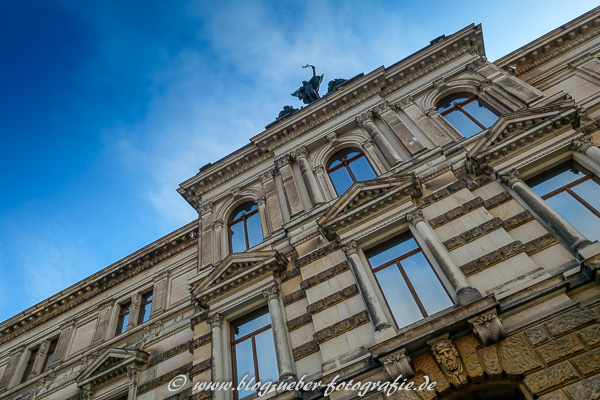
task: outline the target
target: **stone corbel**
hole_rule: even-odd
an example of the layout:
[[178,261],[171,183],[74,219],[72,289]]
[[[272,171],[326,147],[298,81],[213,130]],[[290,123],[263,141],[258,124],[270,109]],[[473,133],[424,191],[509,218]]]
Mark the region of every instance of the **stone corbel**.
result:
[[333,147],[337,146],[340,142],[337,133],[333,132],[331,133],[329,133],[326,137],[330,145]]
[[436,80],[435,80],[432,85],[434,89],[435,90],[439,91],[444,89],[446,86],[445,81],[444,83],[444,78],[440,78]]
[[214,207],[213,203],[209,201],[210,202],[206,202],[200,205],[200,210],[201,214],[205,214],[210,213],[212,212]]
[[458,388],[467,384],[467,374],[458,351],[456,347],[446,334],[427,343],[431,346],[431,352],[435,360],[450,382]]
[[507,333],[502,324],[502,322],[497,315],[497,313],[494,309],[494,311],[475,317],[468,319],[469,324],[471,325],[474,333],[477,336],[484,346],[499,342],[503,338],[507,337]]
[[387,356],[380,359],[386,372],[390,377],[392,381],[396,380],[399,377],[407,378],[407,379],[411,378],[415,375],[414,370],[412,366],[411,360],[407,354],[406,349],[403,348]]
[[239,186],[235,186],[237,187],[232,188],[230,192],[233,198],[233,199],[237,199],[242,196],[242,192]]
[[466,68],[468,72],[473,74],[475,73],[487,63],[487,57],[483,56],[478,59],[468,64],[467,64]]

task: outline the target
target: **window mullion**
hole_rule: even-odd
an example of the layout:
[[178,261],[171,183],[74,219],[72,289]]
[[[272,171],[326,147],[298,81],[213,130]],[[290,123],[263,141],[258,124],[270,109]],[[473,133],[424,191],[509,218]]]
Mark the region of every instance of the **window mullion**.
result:
[[420,300],[416,291],[410,280],[406,274],[400,262],[397,262],[396,264],[400,272],[404,279],[406,284],[424,318],[428,315],[424,307],[424,306]]
[[597,210],[581,197],[574,192],[569,188],[570,189],[566,189],[567,194],[568,193],[578,201],[585,207],[594,214],[598,217],[600,218],[600,212]]

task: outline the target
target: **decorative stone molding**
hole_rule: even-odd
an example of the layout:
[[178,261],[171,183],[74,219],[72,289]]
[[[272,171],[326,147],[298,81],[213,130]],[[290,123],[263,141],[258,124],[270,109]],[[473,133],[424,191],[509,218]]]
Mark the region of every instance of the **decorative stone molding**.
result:
[[581,153],[585,154],[588,149],[593,146],[592,139],[591,135],[586,135],[572,141],[571,148]]
[[391,106],[390,106],[389,102],[386,101],[374,107],[373,111],[378,115],[380,115],[387,111],[391,110]]
[[317,174],[324,173],[325,169],[323,165],[317,165],[313,170],[314,173]]
[[356,241],[351,241],[347,243],[342,245],[342,249],[345,254],[349,256],[353,254],[357,254],[358,253]]
[[453,384],[458,387],[467,384],[467,378],[464,366],[458,352],[457,348],[449,338],[445,337],[430,342],[432,355],[433,355],[435,360],[442,370]]
[[269,301],[273,299],[277,299],[279,296],[279,289],[276,284],[262,291],[262,293],[263,297],[267,298]]
[[335,146],[339,144],[339,139],[337,133],[333,132],[328,134],[327,135],[326,137],[331,146]]
[[518,177],[519,173],[517,169],[512,169],[500,175],[500,179],[506,186],[511,187],[516,183],[520,181],[521,181]]
[[497,315],[496,311],[492,312],[475,317],[468,320],[469,323],[472,327],[473,331],[485,347],[486,346],[498,342],[503,338],[507,337],[507,333],[503,326],[501,321]]
[[212,329],[216,328],[220,328],[222,323],[223,317],[221,314],[217,313],[209,317],[206,321],[207,323],[211,328]]
[[487,79],[482,81],[477,85],[477,91],[480,92],[484,91],[487,88],[492,86],[493,84],[493,82],[491,80]]
[[362,147],[365,149],[369,148],[369,147],[373,146],[374,143],[372,139],[367,139],[362,143]]
[[402,110],[408,107],[414,103],[413,97],[412,96],[408,96],[391,105],[392,108],[396,110]]
[[433,116],[438,114],[438,112],[437,107],[432,107],[424,112],[427,117],[433,117]]
[[424,222],[425,220],[424,215],[422,209],[417,209],[412,211],[406,214],[406,218],[411,224],[415,225],[420,222],[422,221]]
[[208,201],[200,205],[200,210],[201,214],[211,213],[212,212],[214,208],[214,204],[212,202]]
[[135,384],[137,381],[137,377],[139,372],[138,369],[132,366],[128,366],[127,369],[127,374],[130,384]]
[[487,64],[487,59],[484,55],[478,59],[468,64],[467,64],[466,68],[468,72],[474,74],[481,68]]
[[261,182],[264,183],[274,179],[275,170],[272,168],[264,172],[260,175]]
[[363,113],[356,117],[356,122],[362,127],[364,127],[366,123],[374,121],[373,120],[374,115],[373,111],[367,111]]
[[275,160],[275,164],[277,168],[281,168],[292,163],[292,157],[288,154],[286,154]]
[[230,190],[231,196],[232,194],[233,199],[237,199],[241,197],[242,196],[242,192],[240,187],[238,186],[234,187]]
[[415,374],[411,362],[411,360],[407,354],[406,349],[403,348],[387,356],[380,359],[386,372],[390,377],[392,381],[396,380],[398,377],[409,378],[413,377]]
[[220,228],[224,226],[224,221],[221,219],[214,221],[211,225],[212,230]]
[[300,159],[301,158],[306,157],[308,156],[308,152],[305,146],[300,146],[292,151],[291,154],[292,158],[296,160]]
[[261,196],[263,197],[258,197],[256,200],[257,205],[262,206],[266,204],[266,200],[267,201],[265,196]]

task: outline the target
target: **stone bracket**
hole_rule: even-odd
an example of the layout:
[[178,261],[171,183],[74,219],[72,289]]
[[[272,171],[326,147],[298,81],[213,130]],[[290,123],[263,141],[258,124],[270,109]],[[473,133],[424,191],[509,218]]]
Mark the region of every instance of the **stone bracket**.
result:
[[475,317],[468,319],[468,323],[470,324],[475,335],[477,336],[484,346],[499,342],[503,338],[507,337],[507,333],[498,315],[496,310],[492,310]]
[[392,381],[396,380],[400,376],[408,379],[414,377],[415,373],[410,359],[405,348],[399,350],[384,357],[380,358],[380,362],[381,362],[386,372],[390,377]]

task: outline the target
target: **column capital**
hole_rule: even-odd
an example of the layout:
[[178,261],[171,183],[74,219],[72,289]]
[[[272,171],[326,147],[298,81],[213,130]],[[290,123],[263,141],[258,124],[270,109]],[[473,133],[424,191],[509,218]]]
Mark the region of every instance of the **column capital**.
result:
[[517,169],[512,169],[499,175],[499,177],[502,183],[511,188],[518,182],[522,182],[520,178],[518,178],[519,173]]
[[374,115],[373,111],[370,110],[365,112],[356,117],[356,121],[359,125],[363,127],[368,123],[372,123],[373,121]]
[[588,149],[593,146],[592,139],[591,135],[586,135],[574,140],[573,140],[571,145],[572,149],[573,149],[581,153],[585,154]]
[[270,168],[270,169],[264,172],[260,175],[260,178],[263,183],[265,183],[269,181],[274,179],[275,170],[272,168]]
[[439,114],[438,113],[437,107],[433,107],[425,111],[425,115],[428,117],[432,117]]
[[404,378],[410,378],[415,375],[410,359],[405,348],[403,348],[395,352],[380,360],[383,365],[386,372],[393,381],[400,376]]
[[406,214],[406,218],[411,224],[415,225],[420,222],[424,222],[425,218],[422,209],[418,208]]
[[220,228],[224,226],[224,221],[222,219],[218,219],[211,224],[211,228],[214,229]]
[[358,254],[357,245],[356,241],[351,241],[342,245],[342,249],[345,254],[349,256],[354,254]]
[[130,384],[136,384],[138,375],[139,372],[137,368],[133,366],[128,366],[127,369],[127,374]]
[[279,295],[279,289],[277,285],[274,285],[262,291],[262,295],[268,299],[269,301],[274,299],[278,299]]
[[391,110],[391,106],[388,101],[384,101],[384,102],[377,105],[373,110],[375,114],[380,115],[386,112],[387,111]]
[[290,154],[286,154],[275,160],[275,164],[277,168],[282,168],[283,166],[291,164],[292,160],[292,158]]
[[369,148],[369,147],[373,146],[374,143],[372,139],[367,139],[362,143],[362,147],[365,149]]
[[314,171],[315,174],[319,174],[324,172],[325,169],[323,165],[319,165],[315,167],[313,171]]
[[223,318],[222,314],[218,313],[216,313],[211,316],[208,317],[206,321],[208,325],[209,325],[211,329],[218,328],[220,328],[222,323]]
[[412,105],[414,102],[414,100],[412,96],[408,96],[392,104],[392,108],[396,110],[403,110],[408,107]]
[[308,152],[305,146],[300,146],[292,151],[291,153],[291,157],[296,160],[298,160],[302,158],[307,158],[308,156]]
[[262,206],[266,204],[266,197],[264,196],[260,197],[259,196],[256,200],[256,202],[258,206]]
[[200,212],[203,214],[211,213],[213,211],[214,205],[212,202],[208,201],[209,202],[202,203],[200,206]]

